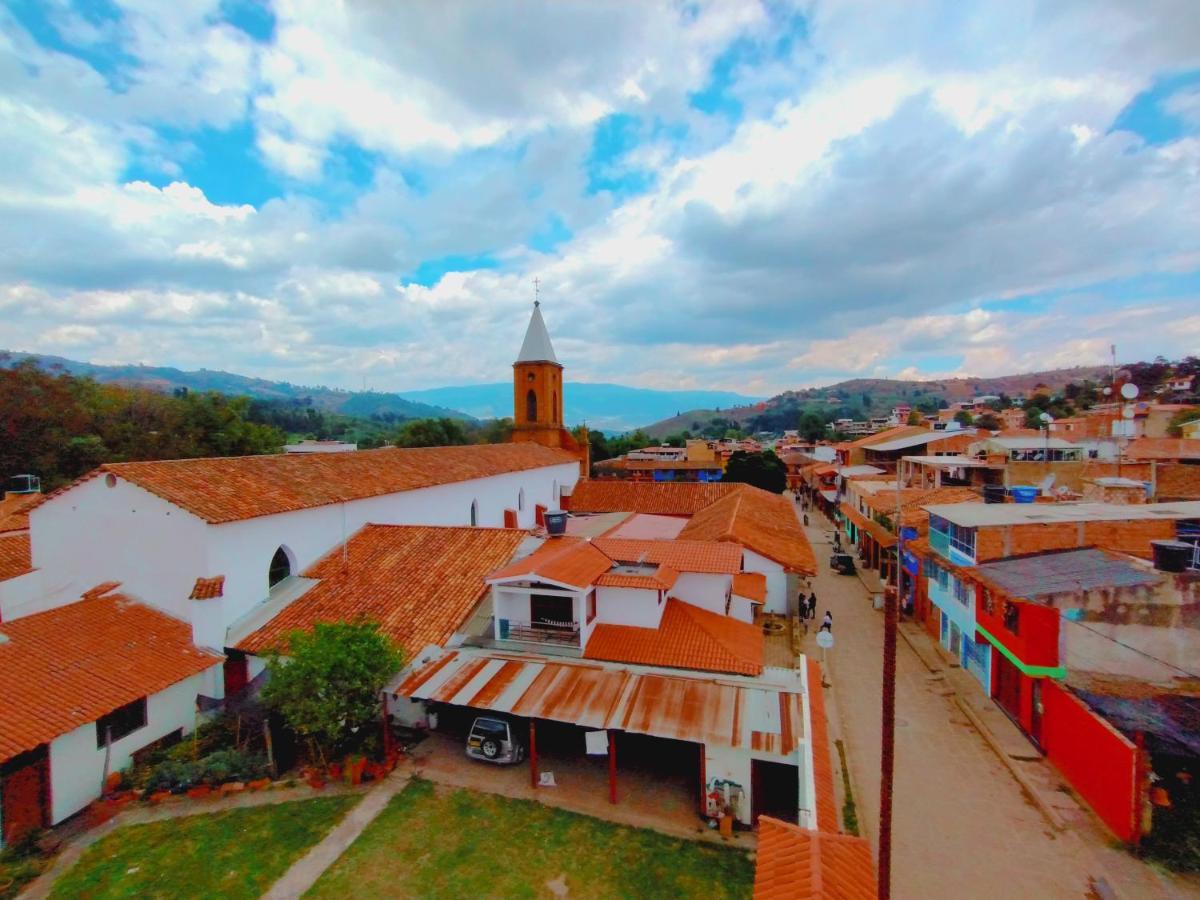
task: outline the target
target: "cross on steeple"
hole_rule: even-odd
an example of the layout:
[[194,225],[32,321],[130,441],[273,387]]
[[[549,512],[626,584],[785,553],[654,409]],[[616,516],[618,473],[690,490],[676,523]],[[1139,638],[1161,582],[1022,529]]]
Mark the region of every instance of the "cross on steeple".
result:
[[535,290],[535,307],[540,306],[540,278],[536,277],[533,279],[533,283]]

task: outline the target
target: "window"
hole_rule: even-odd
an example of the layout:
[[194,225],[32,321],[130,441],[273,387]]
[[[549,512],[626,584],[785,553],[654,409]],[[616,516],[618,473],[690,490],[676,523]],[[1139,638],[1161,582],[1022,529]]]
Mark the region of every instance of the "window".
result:
[[527,391],[526,400],[526,417],[529,422],[536,422],[538,417],[537,402],[537,396],[535,390],[531,389]]
[[287,552],[284,547],[280,546],[274,554],[270,563],[268,580],[269,588],[273,587],[291,575],[291,561]]
[[470,525],[474,527],[478,526],[478,504],[477,500],[473,500],[470,507]]
[[596,599],[595,592],[593,591],[587,595],[586,616],[586,622],[589,624],[596,618]]
[[523,487],[519,490],[517,507],[519,511],[523,511],[525,507],[525,493]]
[[96,721],[97,748],[103,748],[108,741],[115,742],[148,724],[146,698],[142,697],[111,712]]
[[1004,627],[1014,635],[1019,635],[1019,604],[1008,600],[1004,601],[1003,616]]
[[971,584],[963,581],[956,578],[954,591],[957,602],[961,605],[968,608],[972,605],[974,597],[974,592]]
[[995,601],[992,593],[990,589],[984,588],[982,594],[982,603],[983,611],[988,615],[995,615]]
[[557,391],[552,392],[552,397],[551,418],[557,421],[558,417],[558,408]]
[[930,541],[931,547],[944,556],[949,558],[948,549],[953,549],[973,561],[975,558],[976,528],[957,525],[939,516],[930,514]]

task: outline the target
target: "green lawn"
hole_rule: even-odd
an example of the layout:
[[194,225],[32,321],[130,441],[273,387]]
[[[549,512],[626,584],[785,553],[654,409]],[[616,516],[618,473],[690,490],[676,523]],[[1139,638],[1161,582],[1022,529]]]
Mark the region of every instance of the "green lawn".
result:
[[349,897],[522,897],[551,896],[547,883],[563,879],[571,897],[750,897],[753,883],[753,864],[742,850],[666,837],[651,831],[621,826],[533,803],[463,790],[437,789],[427,781],[415,780],[402,791],[306,896],[342,899]]
[[52,898],[154,897],[159,898],[258,898],[298,858],[326,834],[359,799],[358,795],[342,795],[196,815],[121,828],[88,848],[78,862],[54,884]]
[[0,900],[10,900],[17,895],[24,885],[38,876],[53,861],[48,857],[44,857],[36,853],[25,855],[11,849],[0,850]]

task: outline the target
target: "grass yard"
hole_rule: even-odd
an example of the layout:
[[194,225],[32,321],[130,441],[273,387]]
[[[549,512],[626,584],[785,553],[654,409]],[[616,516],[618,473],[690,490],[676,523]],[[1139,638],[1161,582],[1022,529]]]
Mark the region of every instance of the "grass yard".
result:
[[34,879],[53,862],[52,858],[33,853],[25,854],[13,849],[0,850],[0,900],[12,900],[26,884]]
[[127,897],[182,898],[187,897],[258,898],[298,858],[325,835],[360,798],[356,795],[342,795],[189,816],[121,828],[87,849],[78,862],[53,885],[53,898],[108,898]]
[[350,897],[532,897],[553,895],[550,883],[565,884],[571,897],[750,897],[753,883],[753,865],[745,851],[667,837],[652,831],[622,826],[530,802],[462,790],[436,789],[429,781],[413,780],[305,896],[343,899]]

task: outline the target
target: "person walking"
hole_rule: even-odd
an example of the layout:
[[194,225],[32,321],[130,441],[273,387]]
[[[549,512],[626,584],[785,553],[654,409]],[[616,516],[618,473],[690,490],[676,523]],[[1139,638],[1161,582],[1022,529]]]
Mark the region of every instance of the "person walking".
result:
[[807,601],[807,618],[815,621],[815,615],[817,603],[815,592],[812,592]]
[[832,616],[831,611],[827,610],[819,630],[832,632]]

